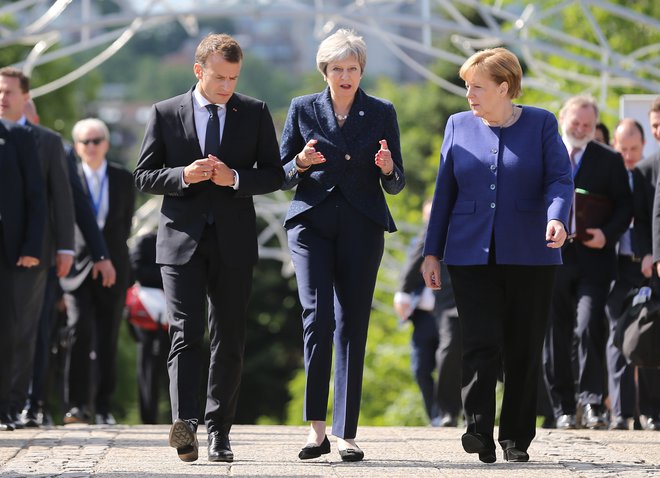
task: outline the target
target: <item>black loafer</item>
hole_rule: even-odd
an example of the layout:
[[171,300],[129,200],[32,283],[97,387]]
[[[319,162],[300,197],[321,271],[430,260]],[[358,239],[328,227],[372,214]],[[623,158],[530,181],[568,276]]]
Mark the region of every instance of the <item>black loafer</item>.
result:
[[169,446],[175,448],[180,459],[185,462],[192,462],[198,460],[198,441],[196,435],[196,428],[193,424],[181,419],[176,419],[170,430],[169,437]]
[[490,446],[489,446],[487,438],[483,435],[479,433],[473,433],[469,432],[462,435],[461,441],[464,449],[467,453],[478,453],[480,461],[487,463],[493,463],[496,461],[495,448]]
[[299,459],[304,460],[317,458],[324,454],[330,453],[330,443],[326,435],[321,445],[312,444],[308,444],[302,448],[298,455]]
[[364,452],[359,449],[349,448],[345,450],[339,450],[339,454],[342,460],[346,462],[355,462],[363,460],[364,456]]
[[208,460],[214,462],[233,462],[234,456],[229,442],[228,434],[216,431],[208,434]]
[[503,450],[503,454],[505,461],[514,462],[529,462],[529,456],[527,452],[518,449],[513,447]]

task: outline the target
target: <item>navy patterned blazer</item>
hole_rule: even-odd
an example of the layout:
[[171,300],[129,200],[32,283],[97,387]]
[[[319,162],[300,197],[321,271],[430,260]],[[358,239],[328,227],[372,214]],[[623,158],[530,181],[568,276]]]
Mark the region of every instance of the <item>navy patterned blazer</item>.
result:
[[[291,219],[321,203],[336,186],[347,201],[368,218],[389,232],[397,231],[383,193],[396,194],[404,188],[405,182],[395,108],[390,102],[367,95],[362,89],[358,89],[348,117],[341,129],[334,115],[329,87],[322,92],[294,98],[291,103],[282,138],[280,150],[285,173],[283,189],[291,189],[298,186],[285,220],[285,226]],[[312,166],[309,170],[299,173],[295,166],[295,157],[312,138],[317,140],[316,149],[324,155],[326,162]],[[384,176],[374,161],[382,139],[387,140],[394,166],[394,173],[389,177]]]

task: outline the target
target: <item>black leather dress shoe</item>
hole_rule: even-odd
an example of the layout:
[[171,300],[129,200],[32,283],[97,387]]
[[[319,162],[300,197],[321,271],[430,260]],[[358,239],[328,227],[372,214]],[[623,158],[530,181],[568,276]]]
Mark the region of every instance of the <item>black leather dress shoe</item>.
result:
[[529,456],[527,452],[518,449],[513,447],[503,450],[503,454],[505,461],[514,462],[529,462]]
[[629,430],[628,419],[625,418],[621,416],[615,416],[610,423],[609,429],[612,430]]
[[14,425],[9,416],[7,413],[0,413],[0,431],[14,431],[15,429]]
[[38,408],[31,408],[31,407],[23,410],[20,417],[22,422],[26,428],[35,428],[39,427],[43,425],[43,417],[44,415],[42,409]]
[[495,449],[494,444],[491,445],[485,435],[479,433],[467,432],[461,437],[462,446],[467,453],[478,453],[480,461],[487,463],[492,463],[496,461]]
[[308,444],[302,448],[298,455],[299,459],[304,460],[316,458],[320,457],[321,455],[330,453],[330,443],[326,435],[321,445],[312,444]]
[[63,422],[65,424],[85,424],[89,423],[90,419],[90,415],[88,411],[82,407],[73,407],[64,415]]
[[233,462],[234,456],[229,442],[228,434],[217,431],[208,434],[208,460],[214,462]]
[[646,421],[646,425],[645,429],[647,430],[660,431],[660,416],[649,416]]
[[196,423],[193,421],[188,421],[180,419],[176,419],[170,430],[169,437],[169,446],[177,449],[177,453],[180,459],[185,462],[190,462],[198,460],[198,441],[196,435]]
[[364,456],[364,452],[362,450],[353,448],[348,448],[344,450],[339,450],[339,454],[342,460],[346,462],[355,462],[363,460]]

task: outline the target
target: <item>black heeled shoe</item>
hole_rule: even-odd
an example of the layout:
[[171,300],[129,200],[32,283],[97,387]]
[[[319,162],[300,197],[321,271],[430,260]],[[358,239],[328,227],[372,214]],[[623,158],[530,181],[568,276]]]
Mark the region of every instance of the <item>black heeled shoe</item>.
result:
[[326,435],[321,445],[312,444],[308,444],[302,448],[298,455],[299,459],[304,460],[317,458],[324,454],[330,453],[330,443]]
[[527,452],[518,449],[513,447],[503,450],[503,455],[505,460],[511,462],[529,462],[529,456]]
[[485,463],[493,463],[496,461],[495,448],[489,446],[487,438],[483,435],[479,433],[473,433],[469,432],[462,435],[461,441],[464,449],[467,453],[478,453],[479,460]]

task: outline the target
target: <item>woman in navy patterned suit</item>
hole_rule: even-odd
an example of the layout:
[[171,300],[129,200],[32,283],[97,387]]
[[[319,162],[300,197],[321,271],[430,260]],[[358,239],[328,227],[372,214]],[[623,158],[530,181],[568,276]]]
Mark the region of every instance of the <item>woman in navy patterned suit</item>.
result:
[[573,192],[571,169],[567,151],[559,135],[557,121],[550,112],[535,107],[514,105],[512,100],[520,95],[522,70],[516,56],[502,47],[476,53],[463,64],[459,73],[466,84],[470,111],[452,115],[447,122],[441,153],[441,159],[424,252],[422,270],[427,287],[440,288],[440,259],[447,264],[462,325],[463,345],[462,395],[467,429],[461,440],[465,452],[478,454],[481,461],[491,463],[496,460],[493,433],[495,414],[495,388],[500,368],[504,368],[504,390],[498,439],[506,461],[528,461],[527,449],[535,434],[537,380],[542,347],[550,305],[555,269],[561,262],[560,250],[566,238],[566,228]]
[[384,245],[384,231],[392,232],[396,230],[383,193],[398,194],[405,185],[396,112],[390,102],[367,95],[359,86],[366,62],[366,46],[362,38],[347,30],[339,30],[321,43],[317,53],[317,66],[328,86],[324,91],[292,99],[281,142],[281,156],[285,171],[284,189],[298,187],[285,221],[302,309],[306,382],[304,420],[312,422],[306,444],[299,454],[300,459],[316,458],[331,451],[325,425],[334,340],[335,358],[332,434],[336,437],[339,453],[343,461],[359,461],[365,456],[355,442],[360,405],[364,356],[372,298]]

